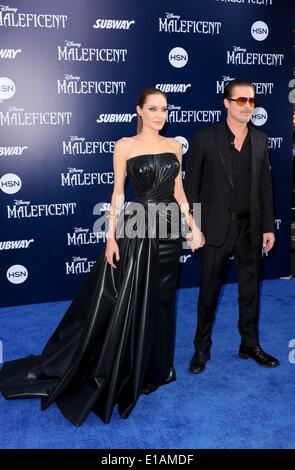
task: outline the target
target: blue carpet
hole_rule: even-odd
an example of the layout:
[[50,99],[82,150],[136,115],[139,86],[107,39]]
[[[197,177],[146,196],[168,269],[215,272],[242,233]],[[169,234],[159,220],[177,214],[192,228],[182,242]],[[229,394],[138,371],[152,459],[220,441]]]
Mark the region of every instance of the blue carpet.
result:
[[[223,289],[218,309],[213,338],[212,357],[204,374],[196,376],[187,372],[188,364],[193,351],[192,343],[195,325],[197,288],[183,289],[178,292],[177,308],[178,322],[175,362],[177,373],[177,381],[161,388],[150,396],[141,396],[129,420],[122,420],[115,411],[110,425],[104,424],[92,413],[80,428],[76,428],[66,421],[54,404],[46,411],[40,412],[40,400],[22,400],[6,401],[0,396],[0,447],[12,449],[19,448],[165,448],[201,449],[224,448],[295,448],[294,421],[295,417],[294,384],[295,363],[289,362],[289,341],[295,337],[295,311],[294,307],[295,281],[274,280],[262,282],[260,337],[262,347],[281,361],[281,366],[275,369],[260,368],[253,360],[242,360],[238,358],[239,337],[237,329],[238,314],[237,305],[237,288],[235,284],[226,285]],[[48,304],[37,304],[0,309],[0,329],[4,361],[31,354],[38,354],[61,318],[69,302],[56,302]]]

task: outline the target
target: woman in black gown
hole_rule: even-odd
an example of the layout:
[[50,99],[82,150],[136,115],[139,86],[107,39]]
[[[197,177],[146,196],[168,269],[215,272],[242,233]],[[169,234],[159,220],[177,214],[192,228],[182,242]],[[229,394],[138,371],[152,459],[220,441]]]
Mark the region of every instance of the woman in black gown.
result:
[[[137,107],[139,130],[136,136],[119,140],[116,144],[114,154],[114,185],[107,238],[107,245],[42,352],[40,356],[30,356],[5,363],[0,373],[0,390],[6,399],[40,397],[43,411],[54,401],[66,418],[78,427],[92,410],[106,423],[110,421],[113,408],[117,404],[120,415],[127,419],[141,393],[149,394],[160,386],[176,380],[173,364],[175,333],[175,297],[179,257],[181,251],[180,208],[191,230],[188,237],[193,251],[204,244],[204,240],[189,213],[187,201],[182,187],[181,164],[181,146],[175,139],[162,137],[158,134],[167,117],[167,104],[166,95],[157,89],[146,89],[142,93]],[[134,206],[139,204],[143,211],[140,219],[130,204],[127,211],[122,211],[124,200],[124,183],[126,172],[131,181],[135,196]],[[167,226],[167,235],[161,236],[160,224],[164,221]],[[175,208],[171,211],[165,210],[169,203]],[[161,203],[161,210],[154,210],[157,203]],[[140,232],[131,236],[132,229]]]

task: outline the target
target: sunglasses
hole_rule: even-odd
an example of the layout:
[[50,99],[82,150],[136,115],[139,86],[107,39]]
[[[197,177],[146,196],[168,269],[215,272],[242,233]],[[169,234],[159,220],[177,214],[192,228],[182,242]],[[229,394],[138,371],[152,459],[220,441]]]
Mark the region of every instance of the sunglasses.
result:
[[234,98],[229,98],[229,101],[235,101],[238,106],[240,107],[244,106],[248,101],[251,107],[253,107],[255,106],[257,102],[256,98],[238,97],[240,98],[232,99]]

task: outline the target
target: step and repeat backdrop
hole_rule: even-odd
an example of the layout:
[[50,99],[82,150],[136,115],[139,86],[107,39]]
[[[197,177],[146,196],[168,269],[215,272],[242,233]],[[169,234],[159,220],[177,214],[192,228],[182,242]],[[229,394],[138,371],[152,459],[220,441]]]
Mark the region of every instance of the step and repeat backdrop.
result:
[[[111,0],[27,0],[4,3],[0,6],[0,256],[1,306],[66,299],[72,298],[94,264],[105,243],[105,229],[96,222],[108,211],[113,185],[112,153],[116,139],[135,134],[137,121],[135,109],[139,92],[149,85],[167,92],[169,100],[168,120],[164,133],[179,140],[183,149],[183,175],[192,134],[198,128],[214,125],[225,118],[222,95],[225,83],[238,76],[251,79],[255,86],[258,102],[251,124],[268,134],[274,186],[277,245],[274,252],[263,259],[264,278],[288,275],[290,270],[290,225],[292,142],[292,109],[290,101],[290,82],[293,76],[292,0],[142,0]],[[199,275],[199,257],[185,249],[180,259],[180,287],[196,286]],[[126,200],[132,200],[132,192],[127,181]],[[229,280],[235,279],[235,271],[231,267]]]

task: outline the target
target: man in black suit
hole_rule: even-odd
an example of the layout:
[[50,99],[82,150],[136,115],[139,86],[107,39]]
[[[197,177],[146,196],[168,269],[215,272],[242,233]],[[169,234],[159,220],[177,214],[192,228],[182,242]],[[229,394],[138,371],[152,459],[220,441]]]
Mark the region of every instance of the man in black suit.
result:
[[237,268],[239,296],[239,330],[241,337],[239,357],[246,359],[252,357],[260,366],[275,367],[279,365],[279,361],[264,352],[259,344],[258,325],[260,264],[262,248],[266,254],[271,250],[275,242],[271,176],[270,171],[267,136],[263,133],[248,125],[255,106],[255,92],[252,84],[249,80],[235,79],[227,84],[224,93],[224,104],[227,111],[226,121],[206,129],[202,129],[194,134],[186,169],[185,189],[188,201],[192,204],[196,202],[201,202],[202,229],[206,242],[201,251],[201,278],[198,305],[198,323],[194,341],[195,353],[191,360],[189,371],[193,373],[203,372],[207,362],[210,358],[211,338],[216,306],[227,261],[233,253]]

